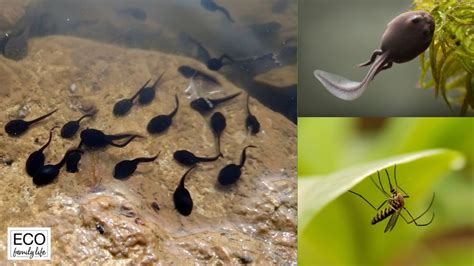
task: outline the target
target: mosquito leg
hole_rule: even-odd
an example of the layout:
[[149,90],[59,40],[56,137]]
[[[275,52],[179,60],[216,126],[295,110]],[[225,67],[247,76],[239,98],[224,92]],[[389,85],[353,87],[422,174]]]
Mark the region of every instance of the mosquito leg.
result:
[[417,226],[426,226],[430,224],[431,224],[434,219],[435,215],[434,212],[429,222],[422,224],[417,223],[416,221],[419,217],[420,218],[422,217],[420,216],[416,218],[413,218],[413,217],[410,213],[405,207],[404,209],[408,214],[410,216],[411,220],[409,222],[400,212],[400,215],[404,220],[407,224],[413,223]]
[[381,187],[384,194],[388,197],[390,197],[390,194],[389,194],[385,191],[382,183],[381,180],[379,171],[377,171],[377,172],[379,183]]
[[404,207],[403,208],[411,218],[412,220],[406,223],[414,223],[418,226],[424,226],[428,225],[433,221],[435,214],[433,213],[432,217],[428,223],[423,224],[419,224],[415,221],[417,220],[423,216],[423,215],[427,213],[430,208],[431,208],[434,201],[435,195],[435,193],[433,193],[433,196],[429,206],[428,207],[424,212],[415,218],[413,218],[413,217],[409,211]]
[[392,186],[389,174],[386,168],[385,170],[389,184],[390,188],[390,192],[391,191],[393,190],[393,186]]
[[378,189],[380,191],[386,196],[388,196],[385,191],[381,188],[379,186],[375,181],[371,175],[370,178],[372,182]]
[[348,191],[360,197],[361,198],[371,206],[374,210],[378,210],[374,205],[370,203],[367,199],[360,194],[357,193],[351,190]]
[[405,195],[402,196],[405,198],[409,198],[410,196],[398,185],[396,175],[396,163],[394,166],[394,177],[395,183],[397,188],[401,190]]

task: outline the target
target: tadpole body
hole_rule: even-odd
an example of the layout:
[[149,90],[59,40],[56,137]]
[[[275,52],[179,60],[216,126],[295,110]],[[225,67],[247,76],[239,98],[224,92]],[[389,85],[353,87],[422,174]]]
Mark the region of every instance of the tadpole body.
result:
[[37,170],[43,166],[44,166],[45,158],[43,151],[48,147],[52,139],[53,130],[59,127],[57,125],[50,130],[49,137],[48,141],[38,150],[30,154],[26,162],[26,171],[29,176],[33,177]]
[[255,135],[260,131],[260,124],[257,118],[251,113],[249,105],[249,96],[247,93],[247,111],[246,126],[248,131],[249,129],[250,134]]
[[115,179],[117,179],[121,180],[126,179],[132,175],[133,174],[140,163],[151,162],[152,162],[158,158],[159,154],[155,155],[157,156],[151,157],[142,157],[130,160],[125,160],[121,161],[115,165],[114,169],[114,173],[113,175]]
[[390,68],[393,63],[402,63],[407,62],[415,58],[429,47],[434,34],[435,26],[434,20],[428,12],[422,11],[412,11],[401,14],[388,23],[387,28],[382,37],[381,48],[374,51],[370,59],[366,62],[357,66],[367,66],[371,65],[364,79],[360,82],[351,81],[341,76],[320,70],[315,70],[313,74],[330,93],[339,98],[348,101],[357,99],[365,90],[368,85],[380,71]]
[[66,123],[61,129],[61,137],[65,139],[69,139],[75,136],[80,127],[80,123],[84,118],[91,117],[94,115],[92,114],[85,114],[77,120],[73,120]]
[[239,92],[228,96],[216,99],[203,98],[203,97],[193,100],[190,104],[191,108],[192,108],[202,114],[205,114],[209,112],[214,109],[217,105],[224,103],[240,95],[241,93]]
[[185,179],[189,174],[196,166],[193,166],[185,172],[185,173],[181,178],[180,182],[173,194],[173,199],[176,210],[182,215],[184,216],[188,216],[191,214],[193,207],[193,201],[191,196],[189,192],[185,187]]
[[239,180],[242,173],[241,174],[241,169],[244,165],[246,160],[246,149],[249,148],[256,148],[256,146],[250,145],[243,149],[241,156],[240,163],[239,165],[235,164],[229,164],[222,168],[220,172],[219,171],[218,180],[219,184],[223,186],[227,186],[231,185],[235,183]]
[[[81,136],[81,141],[79,147],[83,145],[89,148],[103,148],[109,145],[120,148],[124,147],[130,143],[134,139],[142,136],[133,134],[122,134],[108,135],[100,130],[87,128],[87,129],[81,131],[80,138]],[[115,140],[119,140],[129,138],[123,143],[119,144],[114,142]]]
[[209,83],[211,83],[215,85],[220,85],[220,82],[215,78],[203,72],[189,66],[183,65],[178,68],[178,72],[183,76],[186,78],[191,79],[200,79]]
[[147,131],[151,134],[159,134],[165,131],[171,126],[173,117],[175,116],[177,112],[179,107],[179,102],[178,97],[179,96],[175,95],[176,106],[174,110],[170,113],[165,115],[159,115],[152,118],[149,122],[147,126]]
[[220,157],[223,155],[219,153],[217,156],[211,157],[200,157],[195,155],[191,152],[186,150],[179,150],[174,152],[173,156],[176,161],[183,165],[188,166],[193,166],[201,162],[210,162],[215,161]]
[[150,81],[149,79],[131,98],[124,99],[117,101],[113,108],[113,114],[116,116],[124,116],[128,114],[133,105],[133,101],[134,101],[137,96],[138,98],[139,93],[145,88]]
[[227,19],[231,22],[233,23],[234,21],[230,14],[228,10],[222,6],[218,5],[214,0],[201,0],[201,6],[205,9],[212,12],[218,11],[224,14]]
[[33,177],[33,183],[38,186],[46,185],[51,183],[56,179],[59,174],[60,170],[64,165],[66,162],[67,158],[71,152],[77,151],[77,149],[73,150],[68,150],[62,159],[58,164],[53,165],[51,164],[45,165],[39,168],[36,172]]
[[[233,58],[226,54],[224,54],[218,58],[211,58],[206,62],[206,66],[207,66],[209,70],[216,71],[220,70],[223,66],[234,63],[235,61]],[[228,62],[224,62],[224,58],[228,60]]]
[[66,163],[66,171],[70,173],[75,173],[79,171],[78,166],[79,163],[82,157],[82,153],[84,153],[80,150],[77,150],[72,152],[67,156]]
[[56,109],[51,112],[45,115],[39,117],[30,121],[26,121],[21,119],[13,120],[9,121],[5,126],[5,130],[8,135],[12,137],[16,137],[20,136],[26,132],[30,127],[32,125],[48,117],[57,111],[59,109]]
[[146,105],[151,103],[155,97],[156,93],[156,88],[157,90],[158,85],[162,78],[165,72],[163,72],[157,79],[153,85],[151,86],[146,86],[142,88],[139,92],[138,101],[138,103],[142,105]]
[[219,154],[222,154],[221,150],[220,143],[221,136],[223,132],[227,125],[226,120],[224,116],[221,112],[215,112],[211,117],[210,121],[210,125],[213,132],[215,136],[217,144],[217,149]]

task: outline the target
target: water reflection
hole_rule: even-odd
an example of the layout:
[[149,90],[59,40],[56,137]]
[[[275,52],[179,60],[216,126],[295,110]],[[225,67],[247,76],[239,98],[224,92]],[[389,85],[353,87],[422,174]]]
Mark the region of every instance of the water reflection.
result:
[[289,74],[286,81],[282,83],[265,80],[257,82],[254,78],[273,69],[296,64],[296,1],[280,0],[263,2],[251,0],[239,1],[217,1],[203,0],[199,1],[181,0],[174,1],[162,0],[113,1],[109,0],[48,0],[26,1],[18,0],[23,3],[24,11],[17,14],[10,26],[0,20],[0,29],[1,33],[0,45],[5,57],[15,60],[20,60],[27,55],[28,39],[52,35],[71,35],[132,48],[156,50],[192,57],[200,61],[210,69],[221,73],[238,86],[244,88],[269,107],[283,114],[294,122],[296,118],[296,78]]

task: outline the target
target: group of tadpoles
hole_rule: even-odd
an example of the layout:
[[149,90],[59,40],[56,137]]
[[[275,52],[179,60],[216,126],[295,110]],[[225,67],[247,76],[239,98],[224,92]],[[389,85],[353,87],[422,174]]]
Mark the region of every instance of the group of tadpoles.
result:
[[[378,179],[378,185],[370,175],[370,179],[380,192],[381,192],[388,198],[382,202],[379,207],[376,207],[360,194],[349,189],[349,192],[361,198],[375,210],[378,212],[371,222],[372,225],[376,224],[381,221],[389,217],[391,217],[385,228],[384,232],[386,233],[391,231],[395,226],[399,216],[408,224],[414,223],[417,226],[426,226],[432,223],[434,219],[434,213],[429,221],[425,223],[418,223],[417,220],[426,214],[429,210],[434,202],[435,195],[433,192],[433,196],[428,208],[422,213],[415,218],[412,215],[405,206],[405,198],[409,198],[409,196],[398,184],[396,176],[396,164],[394,167],[394,176],[395,186],[393,186],[387,169],[385,169],[390,190],[389,192],[386,192],[382,184],[379,171],[377,171]],[[407,219],[402,213],[403,209],[411,219]],[[387,207],[381,210],[384,205],[388,205]]]
[[[60,127],[55,125],[50,131],[48,141],[39,149],[30,154],[26,162],[26,173],[33,178],[33,183],[38,186],[48,185],[54,181],[58,176],[62,167],[66,164],[66,172],[75,173],[79,171],[78,165],[84,152],[88,150],[100,149],[112,146],[121,148],[126,146],[136,138],[144,138],[140,135],[127,133],[117,134],[107,134],[98,129],[90,128],[83,129],[80,133],[80,143],[74,148],[68,150],[58,164],[45,164],[45,158],[44,151],[51,142],[54,130]],[[227,125],[225,117],[221,112],[214,112],[210,119],[210,126],[215,135],[218,155],[211,157],[200,157],[187,150],[181,150],[175,151],[173,157],[178,163],[190,167],[181,178],[173,196],[175,207],[180,214],[187,216],[191,214],[193,207],[193,203],[190,193],[185,187],[185,178],[196,167],[198,163],[215,161],[223,156],[220,146],[220,138]],[[147,86],[150,80],[143,85],[133,97],[118,101],[113,108],[113,114],[118,117],[122,117],[128,114],[134,104],[135,98],[142,105],[150,104],[155,97],[155,91],[164,73],[163,72],[152,86]],[[229,186],[236,183],[242,174],[241,169],[244,165],[246,160],[246,149],[257,147],[249,144],[243,149],[239,164],[228,164],[219,171],[217,182],[222,186]],[[141,157],[129,160],[124,160],[117,163],[114,168],[113,177],[119,180],[126,180],[134,173],[140,163],[151,162],[157,159],[160,153],[152,157]],[[178,96],[175,94],[176,108],[170,113],[153,117],[147,125],[147,131],[151,134],[159,134],[164,132],[172,125],[172,120],[179,108]],[[5,126],[6,133],[12,137],[18,137],[24,134],[30,127],[55,113],[58,109],[30,121],[20,119],[9,121]],[[240,92],[218,99],[210,99],[202,97],[194,100],[190,103],[191,108],[203,115],[208,114],[221,104],[239,96]],[[97,112],[86,114],[76,120],[70,121],[63,125],[60,136],[65,139],[72,139],[80,129],[80,122],[86,118],[93,117]],[[247,113],[246,126],[249,133],[255,136],[260,130],[260,124],[255,116],[250,112],[249,103],[249,97],[247,94]]]

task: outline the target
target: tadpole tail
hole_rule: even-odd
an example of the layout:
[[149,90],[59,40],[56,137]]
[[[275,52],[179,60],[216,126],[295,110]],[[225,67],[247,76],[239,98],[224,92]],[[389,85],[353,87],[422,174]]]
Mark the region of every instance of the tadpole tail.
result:
[[223,8],[225,7],[217,6],[217,10],[221,11],[231,23],[234,23],[235,22],[233,18],[231,16],[227,9]]
[[49,113],[39,117],[33,120],[29,121],[26,122],[30,125],[40,121],[48,117],[53,114],[57,111],[59,110],[57,109],[53,110],[53,111]]
[[171,117],[172,117],[177,113],[179,106],[179,100],[177,94],[175,94],[175,98],[176,106],[174,110],[168,115]]
[[148,81],[147,79],[147,82],[138,90],[137,91],[130,99],[132,102],[140,93],[148,84],[151,80],[150,78]]
[[185,179],[187,176],[188,175],[189,175],[191,171],[197,167],[197,165],[195,165],[193,166],[187,170],[181,178],[179,185],[179,187],[184,188],[184,185]]
[[219,154],[217,156],[211,157],[200,157],[196,156],[197,159],[202,162],[210,162],[215,161],[219,158],[222,157],[222,154],[219,150]]
[[128,138],[133,136],[137,136],[134,134],[127,133],[123,134],[109,135],[106,136],[112,140],[119,140],[124,138]]
[[166,70],[164,70],[160,75],[157,80],[153,83],[152,88],[155,90],[158,84],[162,78],[165,73],[166,73]]
[[121,144],[117,144],[112,142],[109,142],[109,144],[115,147],[121,148],[126,146],[132,141],[136,138],[138,137],[142,137],[139,135],[132,135],[127,141]]
[[213,105],[215,105],[225,102],[234,98],[240,95],[241,93],[242,92],[237,92],[239,93],[236,93],[232,95],[218,99],[209,99]]
[[76,120],[79,124],[84,118],[91,117],[95,114],[91,113],[87,113],[89,114],[86,114],[81,117],[77,120]]
[[216,139],[217,143],[217,150],[220,156],[221,155],[222,155],[220,143],[220,140],[221,134],[215,134]]
[[159,156],[161,152],[158,152],[155,156],[151,157],[143,157],[137,158],[133,160],[135,162],[142,163],[155,161]]
[[320,70],[315,70],[313,73],[314,75],[329,92],[335,96],[343,100],[351,101],[357,99],[366,90],[367,86],[377,73],[380,68],[386,63],[387,54],[383,54],[375,60],[375,61],[371,66],[368,72],[364,78],[361,82],[352,81],[345,78],[341,76]]
[[235,62],[235,60],[230,56],[224,53],[219,59],[220,62],[223,63],[223,60],[226,59],[230,61],[230,63],[226,63],[226,64],[230,64]]
[[247,148],[257,148],[257,147],[253,145],[249,145],[245,147],[242,152],[241,157],[240,164],[237,166],[242,167],[243,167],[244,163],[245,165],[246,157],[246,152]]
[[59,126],[53,126],[55,127],[51,128],[49,135],[49,139],[48,139],[47,143],[46,143],[37,151],[43,152],[41,151],[45,151],[43,150],[48,147],[52,139],[52,136],[54,129],[59,128]]

